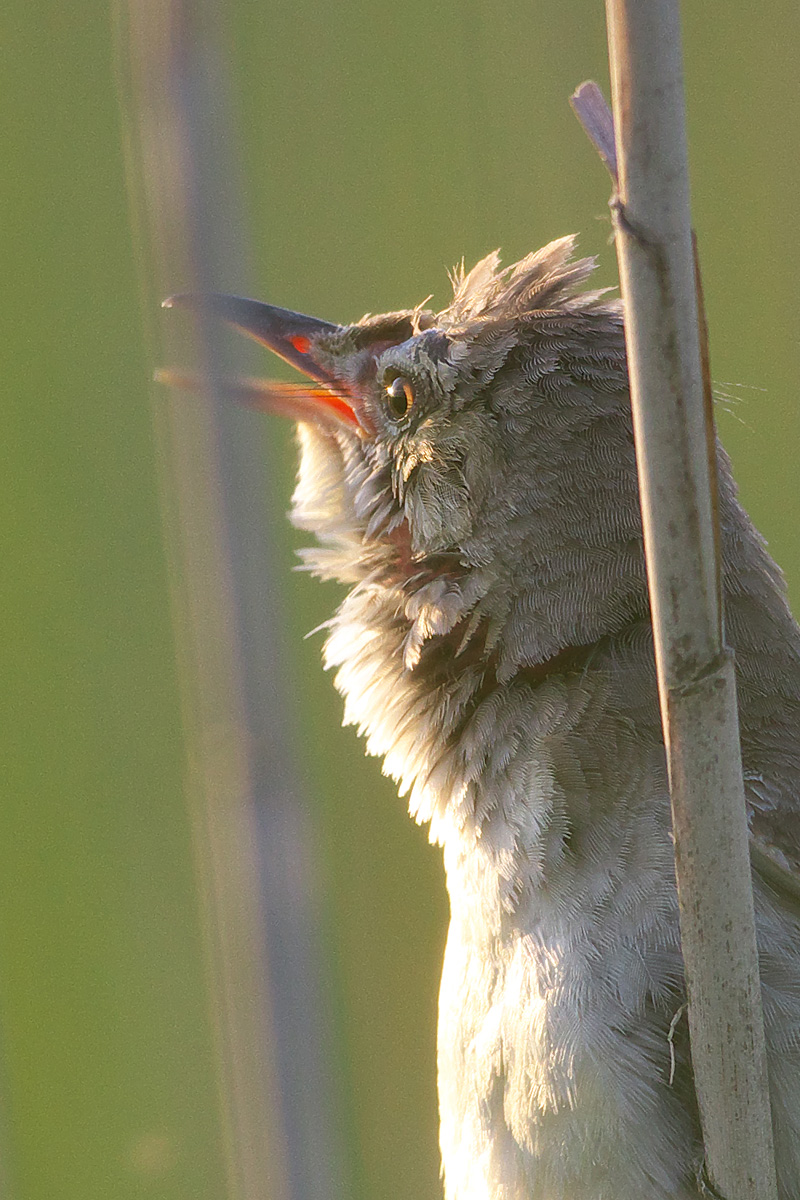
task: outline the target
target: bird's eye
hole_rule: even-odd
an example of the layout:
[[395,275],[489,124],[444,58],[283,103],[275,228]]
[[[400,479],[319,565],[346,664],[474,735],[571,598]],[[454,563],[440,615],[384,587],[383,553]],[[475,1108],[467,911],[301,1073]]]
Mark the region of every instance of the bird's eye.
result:
[[386,394],[390,411],[394,418],[399,420],[406,416],[414,401],[415,397],[412,383],[404,376],[398,374],[386,387]]

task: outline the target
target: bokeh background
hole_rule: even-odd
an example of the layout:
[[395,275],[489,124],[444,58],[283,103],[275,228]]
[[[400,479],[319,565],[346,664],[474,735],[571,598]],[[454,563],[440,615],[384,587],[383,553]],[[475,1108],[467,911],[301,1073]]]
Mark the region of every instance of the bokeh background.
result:
[[[0,1194],[19,1200],[221,1200],[229,1195],[197,875],[183,783],[185,750],[156,469],[150,379],[126,190],[109,10],[103,0],[7,0],[0,26],[2,152],[0,238],[3,269],[2,604],[0,872]],[[603,6],[598,1],[343,3],[230,1],[222,9],[259,293],[277,303],[338,321],[448,295],[445,268],[501,246],[507,262],[565,232],[579,231],[584,252],[599,254],[601,283],[617,278],[607,216],[608,180],[566,102],[584,77],[607,83]],[[435,1087],[435,1009],[447,908],[439,857],[340,718],[340,702],[319,666],[320,639],[302,636],[331,613],[337,590],[290,571],[299,539],[275,512],[278,566],[285,583],[285,642],[303,777],[312,800],[342,1090],[339,1098],[356,1198],[414,1200],[439,1195]],[[744,499],[786,573],[795,608],[800,610],[800,383],[798,191],[800,187],[800,10],[792,0],[772,0],[755,10],[739,0],[687,0],[683,8],[695,225],[700,239],[721,436],[733,456]],[[265,419],[253,429],[277,448],[274,486],[289,500],[294,456],[290,429]]]

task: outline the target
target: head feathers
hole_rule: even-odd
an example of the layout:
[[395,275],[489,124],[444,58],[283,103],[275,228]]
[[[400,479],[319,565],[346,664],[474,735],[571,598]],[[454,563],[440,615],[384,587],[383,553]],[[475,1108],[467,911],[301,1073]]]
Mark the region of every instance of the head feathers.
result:
[[463,263],[450,274],[455,294],[451,304],[438,318],[451,327],[484,320],[523,319],[528,313],[593,307],[606,289],[576,296],[575,289],[589,276],[596,266],[595,258],[586,258],[571,262],[577,240],[573,235],[554,241],[506,268],[501,268],[499,255],[496,250],[479,262],[469,273],[465,273]]

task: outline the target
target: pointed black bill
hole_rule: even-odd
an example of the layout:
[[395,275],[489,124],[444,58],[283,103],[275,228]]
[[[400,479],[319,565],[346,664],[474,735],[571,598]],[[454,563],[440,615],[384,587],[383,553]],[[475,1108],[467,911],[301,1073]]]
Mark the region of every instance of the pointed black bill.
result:
[[180,307],[199,312],[207,313],[224,321],[268,348],[315,381],[337,387],[338,381],[332,371],[323,366],[315,357],[315,344],[318,337],[336,333],[341,327],[321,320],[254,300],[230,295],[212,293],[208,294],[181,294],[173,296],[163,302],[163,307]]
[[[344,426],[362,436],[370,436],[374,431],[372,423],[360,399],[335,372],[320,361],[319,340],[340,330],[340,326],[254,300],[228,295],[212,294],[179,294],[164,300],[162,307],[180,307],[222,320],[268,348],[323,387],[249,379],[226,380],[224,386],[224,393],[245,406],[313,423],[330,430]],[[202,390],[202,379],[196,375],[173,371],[157,372],[159,381],[170,386],[191,390]]]
[[[328,388],[250,378],[235,377],[223,379],[219,384],[221,393],[225,398],[245,407],[286,417],[296,421],[311,422],[332,431],[344,425],[352,431],[366,433],[366,423],[362,423],[356,414],[355,405]],[[199,373],[168,369],[158,369],[154,374],[155,382],[182,391],[203,392],[208,382]]]

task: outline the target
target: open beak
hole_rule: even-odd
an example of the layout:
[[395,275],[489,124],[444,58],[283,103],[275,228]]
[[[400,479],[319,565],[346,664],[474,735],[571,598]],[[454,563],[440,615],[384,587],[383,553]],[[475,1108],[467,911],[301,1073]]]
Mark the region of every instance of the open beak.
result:
[[[225,390],[233,399],[250,407],[329,427],[343,424],[356,432],[366,432],[346,383],[319,360],[318,339],[337,333],[340,327],[305,315],[246,298],[213,293],[175,295],[164,301],[162,307],[179,307],[218,318],[270,349],[322,387],[249,379],[233,380],[225,383]],[[167,370],[158,372],[159,381],[175,386],[194,389],[199,382],[196,376]]]

